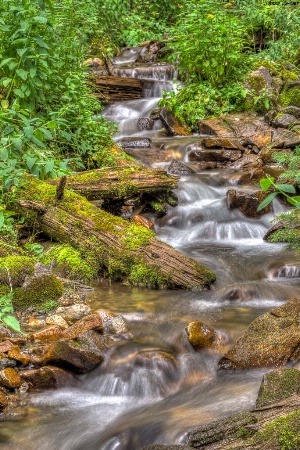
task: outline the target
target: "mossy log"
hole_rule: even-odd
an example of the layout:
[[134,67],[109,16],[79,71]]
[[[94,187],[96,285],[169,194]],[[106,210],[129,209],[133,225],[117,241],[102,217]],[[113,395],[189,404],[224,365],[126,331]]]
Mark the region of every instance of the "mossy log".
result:
[[266,446],[266,442],[263,442],[264,433],[260,435],[266,426],[283,417],[300,410],[300,395],[294,395],[279,402],[262,407],[249,412],[238,413],[228,418],[222,419],[201,427],[196,430],[189,433],[187,439],[187,444],[192,448],[211,450],[242,449],[254,450],[276,448],[272,446]]
[[[147,193],[167,192],[177,187],[177,183],[178,177],[169,175],[162,169],[148,169],[128,168],[124,167],[117,170],[108,168],[82,172],[67,177],[66,189],[71,189],[75,192],[80,194],[91,200],[95,200],[101,198],[105,199],[109,198],[114,199],[119,199],[128,197],[132,195]],[[59,185],[59,180],[55,179],[50,181],[51,184]]]
[[189,288],[200,290],[207,288],[215,279],[215,274],[195,261],[183,255],[168,245],[156,239],[155,234],[147,228],[133,224],[97,208],[83,197],[76,193],[66,189],[62,201],[56,201],[56,187],[28,176],[27,182],[19,193],[15,206],[25,217],[26,222],[37,230],[45,234],[55,241],[69,244],[81,251],[84,255],[99,262],[101,271],[107,273],[113,280],[127,281],[135,285],[148,285],[159,287]]

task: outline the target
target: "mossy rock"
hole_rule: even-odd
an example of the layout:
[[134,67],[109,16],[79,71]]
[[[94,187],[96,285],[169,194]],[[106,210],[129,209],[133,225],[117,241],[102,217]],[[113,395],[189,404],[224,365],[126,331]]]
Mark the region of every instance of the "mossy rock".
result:
[[294,83],[290,83],[286,85],[279,97],[279,102],[282,107],[293,106],[300,107],[300,81],[298,82],[295,81]]
[[55,267],[54,269],[55,273],[64,278],[68,278],[74,280],[80,280],[89,281],[97,278],[100,266],[93,254],[87,255],[83,257],[80,252],[69,245],[60,245],[51,248],[43,257],[43,263],[48,264],[55,260]]
[[21,286],[27,276],[34,274],[34,269],[35,261],[31,257],[25,256],[8,256],[0,259],[0,284],[12,284],[13,287]]
[[32,278],[29,283],[26,287],[15,290],[13,301],[13,305],[15,308],[22,309],[34,306],[40,306],[40,305],[55,301],[63,294],[64,287],[61,281],[57,279],[54,275],[44,275]]
[[278,402],[295,394],[300,394],[300,371],[296,369],[290,368],[277,369],[279,370],[269,372],[264,375],[259,391],[258,396],[256,403],[256,407],[262,407],[273,403]]

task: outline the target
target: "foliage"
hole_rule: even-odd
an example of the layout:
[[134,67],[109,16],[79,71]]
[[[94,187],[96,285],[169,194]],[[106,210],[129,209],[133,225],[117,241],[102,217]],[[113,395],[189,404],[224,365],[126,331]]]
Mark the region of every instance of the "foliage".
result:
[[261,188],[265,191],[272,187],[276,191],[269,194],[260,204],[257,209],[257,212],[261,210],[271,203],[274,198],[279,194],[283,195],[290,204],[294,206],[298,209],[300,209],[300,196],[296,196],[292,197],[288,194],[296,194],[296,190],[294,186],[289,184],[283,184],[275,183],[275,178],[267,176],[267,178],[261,179],[260,184]]
[[280,180],[283,180],[289,183],[293,183],[298,187],[300,187],[300,169],[299,171],[300,163],[300,147],[298,147],[293,150],[293,153],[287,152],[281,151],[283,152],[276,152],[273,154],[273,158],[277,163],[285,168],[285,170],[280,176]]
[[17,319],[12,315],[13,313],[12,300],[14,296],[15,295],[11,292],[7,294],[0,297],[0,321],[6,325],[10,328],[15,331],[20,332],[20,325]]

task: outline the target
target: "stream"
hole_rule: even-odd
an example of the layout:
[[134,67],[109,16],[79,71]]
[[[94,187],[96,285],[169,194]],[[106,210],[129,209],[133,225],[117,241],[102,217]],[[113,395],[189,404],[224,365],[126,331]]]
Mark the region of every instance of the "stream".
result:
[[[172,290],[150,290],[100,282],[88,298],[94,308],[105,308],[122,314],[128,325],[133,338],[120,340],[108,351],[104,363],[92,372],[81,377],[77,387],[28,395],[19,409],[20,416],[2,423],[0,447],[6,450],[140,450],[147,444],[179,444],[184,442],[187,431],[194,427],[254,407],[264,370],[240,371],[217,371],[217,363],[224,353],[258,315],[300,294],[299,272],[296,257],[287,251],[284,245],[267,243],[262,240],[274,215],[268,214],[259,219],[249,219],[237,210],[228,210],[226,206],[226,191],[234,185],[233,171],[226,169],[214,169],[181,176],[176,193],[179,199],[178,207],[169,207],[167,214],[159,218],[149,216],[154,222],[157,237],[213,270],[218,278],[210,291],[199,292]],[[188,156],[199,136],[169,138],[161,131],[162,125],[158,120],[153,131],[138,131],[138,118],[149,117],[150,111],[156,107],[163,90],[171,90],[175,72],[169,64],[141,64],[134,68],[130,63],[134,50],[115,60],[116,75],[135,77],[145,80],[144,99],[113,103],[104,112],[105,117],[118,122],[119,130],[115,137],[141,136],[151,138],[155,148],[131,148],[131,155],[149,167],[168,167],[173,157],[188,163]],[[200,320],[217,330],[225,343],[221,352],[210,350],[196,352],[187,341],[185,327],[191,320]],[[274,213],[280,212],[283,207],[275,202]]]

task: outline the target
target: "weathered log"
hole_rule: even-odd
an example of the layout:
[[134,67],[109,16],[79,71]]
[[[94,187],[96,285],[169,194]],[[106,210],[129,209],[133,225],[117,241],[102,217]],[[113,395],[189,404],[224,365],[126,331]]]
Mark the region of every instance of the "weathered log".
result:
[[[27,182],[19,193],[14,207],[24,215],[28,224],[34,226],[36,230],[42,232],[54,240],[64,243],[68,243],[78,249],[85,255],[99,262],[102,270],[115,280],[126,280],[135,285],[148,285],[160,287],[186,288],[199,290],[206,289],[215,279],[215,274],[195,261],[183,255],[168,245],[158,240],[152,231],[144,227],[133,224],[97,208],[83,197],[65,188],[64,197],[59,203],[55,201],[56,187],[28,176]],[[24,202],[28,197],[35,203],[35,211],[28,203]],[[43,213],[37,213],[36,203],[41,204],[39,211],[46,211]]]
[[[82,172],[78,173],[74,175],[68,176],[67,181],[66,188],[71,189],[75,192],[85,196],[88,200],[95,200],[101,198],[105,199],[107,198],[120,199],[129,197],[136,194],[159,192],[167,192],[177,187],[177,181],[179,177],[167,175],[164,169],[153,169],[121,168],[117,170],[108,168]],[[59,179],[48,181],[52,184],[58,185]]]
[[209,450],[244,449],[254,450],[263,449],[270,449],[275,447],[265,446],[265,442],[260,445],[257,439],[251,439],[256,433],[275,420],[281,417],[300,410],[300,395],[294,395],[290,397],[274,404],[269,405],[247,412],[239,413],[227,418],[219,420],[203,426],[194,431],[190,432],[187,437],[187,445],[194,448]]
[[132,78],[128,78],[118,77],[110,75],[99,75],[95,73],[91,73],[91,84],[93,87],[95,92],[93,95],[100,98],[105,102],[120,101],[138,99],[142,98],[143,90],[143,84],[140,79]]

